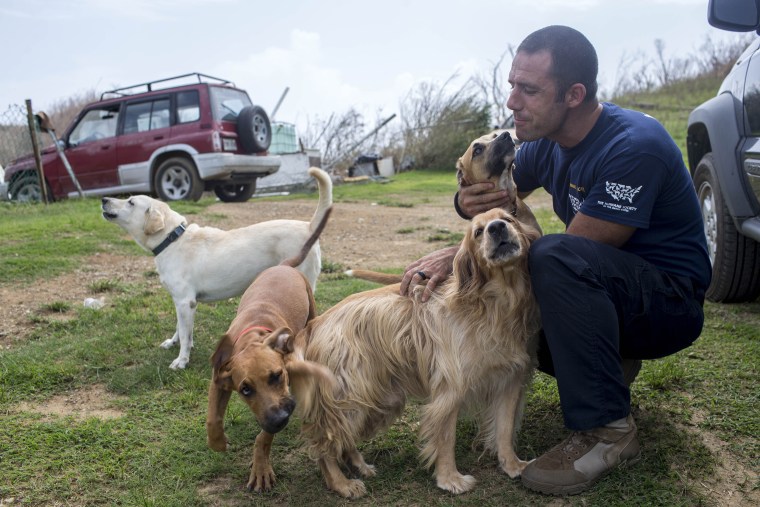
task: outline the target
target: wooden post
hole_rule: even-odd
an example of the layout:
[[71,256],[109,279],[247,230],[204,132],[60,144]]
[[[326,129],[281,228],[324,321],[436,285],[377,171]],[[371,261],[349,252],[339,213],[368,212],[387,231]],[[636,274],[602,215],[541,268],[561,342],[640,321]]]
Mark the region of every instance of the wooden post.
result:
[[29,130],[31,138],[33,150],[41,192],[42,201],[47,205],[48,203],[47,188],[45,183],[44,172],[38,141],[37,131],[37,127],[32,108],[31,99],[26,99],[26,104]]

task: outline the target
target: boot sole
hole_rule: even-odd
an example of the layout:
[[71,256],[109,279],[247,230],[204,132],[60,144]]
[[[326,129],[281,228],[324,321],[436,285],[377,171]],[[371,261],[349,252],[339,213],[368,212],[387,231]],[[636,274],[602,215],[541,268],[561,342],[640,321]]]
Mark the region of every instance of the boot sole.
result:
[[547,483],[538,482],[522,477],[522,484],[529,489],[545,494],[556,496],[569,496],[578,494],[588,489],[614,469],[631,466],[637,463],[642,458],[640,453],[622,462],[614,468],[609,470],[590,480],[585,482],[571,485],[558,485]]

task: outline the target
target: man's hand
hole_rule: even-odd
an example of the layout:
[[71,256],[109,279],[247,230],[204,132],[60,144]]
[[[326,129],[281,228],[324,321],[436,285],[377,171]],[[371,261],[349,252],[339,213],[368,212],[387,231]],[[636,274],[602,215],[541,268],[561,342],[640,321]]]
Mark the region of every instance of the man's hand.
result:
[[463,213],[471,218],[490,209],[504,207],[508,205],[510,201],[508,197],[508,193],[504,190],[494,189],[494,184],[490,182],[486,182],[467,185],[459,185],[458,201],[459,207]]
[[421,300],[424,302],[428,300],[433,290],[451,274],[453,269],[453,260],[459,248],[458,245],[433,252],[418,260],[409,265],[406,269],[401,283],[400,294],[406,296],[411,294],[414,285],[420,284],[424,284],[425,288]]

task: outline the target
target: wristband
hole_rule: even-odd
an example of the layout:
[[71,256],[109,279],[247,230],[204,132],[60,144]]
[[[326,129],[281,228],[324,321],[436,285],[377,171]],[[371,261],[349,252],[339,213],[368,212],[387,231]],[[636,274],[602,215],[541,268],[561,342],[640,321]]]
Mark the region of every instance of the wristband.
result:
[[458,202],[458,192],[456,192],[454,196],[454,206],[455,210],[460,217],[466,220],[471,220],[471,218],[464,214],[464,213],[461,209]]

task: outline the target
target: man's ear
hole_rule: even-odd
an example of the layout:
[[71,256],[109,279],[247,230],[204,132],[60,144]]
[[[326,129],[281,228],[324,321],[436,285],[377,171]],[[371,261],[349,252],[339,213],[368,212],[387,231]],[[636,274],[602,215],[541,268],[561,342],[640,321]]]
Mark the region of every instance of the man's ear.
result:
[[586,95],[586,89],[584,85],[580,83],[576,83],[571,85],[565,95],[565,100],[569,108],[573,108],[577,107],[581,105],[585,99]]
[[144,225],[144,233],[147,235],[152,235],[164,229],[165,225],[163,215],[159,211],[154,208],[154,206],[150,206],[145,213],[146,215]]
[[280,327],[271,333],[264,342],[265,345],[270,347],[274,350],[284,355],[291,354],[294,350],[294,333],[287,327]]

